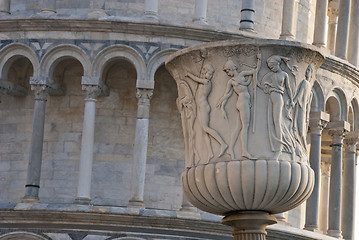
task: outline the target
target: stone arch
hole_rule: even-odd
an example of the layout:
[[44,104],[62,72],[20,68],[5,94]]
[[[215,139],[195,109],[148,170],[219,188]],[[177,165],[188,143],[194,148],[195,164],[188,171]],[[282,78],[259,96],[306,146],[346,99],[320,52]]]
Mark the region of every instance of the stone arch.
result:
[[156,72],[159,67],[163,65],[168,57],[178,49],[165,49],[167,50],[163,50],[154,55],[150,60],[147,66],[146,79],[148,82],[149,80],[151,85],[154,86],[154,77]]
[[84,76],[89,76],[91,63],[87,55],[83,50],[78,47],[74,45],[60,45],[55,47],[45,54],[40,64],[40,68],[41,74],[45,74],[45,76],[40,76],[43,77],[52,77],[52,75],[53,71],[57,64],[58,63],[66,58],[73,58],[79,61],[81,64],[83,68],[84,72]]
[[27,232],[11,232],[13,233],[6,234],[2,236],[0,236],[0,240],[19,240],[17,239],[26,240],[45,240],[47,239],[39,235],[33,233]]
[[[325,104],[326,111],[329,110],[331,113],[330,121],[336,121],[343,120],[347,121],[348,113],[348,106],[345,94],[342,90],[338,88],[334,88],[328,95],[326,101],[326,106]],[[330,109],[326,109],[329,107]],[[334,113],[334,118],[333,116]]]
[[101,51],[95,58],[92,67],[91,71],[91,75],[97,79],[101,79],[102,74],[105,67],[108,63],[117,59],[124,59],[130,62],[135,67],[137,75],[137,86],[141,82],[145,82],[146,65],[141,55],[134,49],[128,46],[124,45],[115,45],[106,48]]
[[359,130],[359,107],[358,100],[355,98],[353,98],[350,105],[352,109],[353,119],[353,126],[352,130]]
[[323,111],[325,110],[324,101],[324,96],[322,88],[318,82],[316,80],[313,85],[312,91],[313,95],[313,98],[311,106],[311,111]]
[[36,54],[29,46],[22,44],[19,43],[15,43],[5,47],[0,53],[0,77],[1,79],[5,77],[6,76],[7,77],[8,72],[13,62],[22,57],[24,57],[28,59],[31,63],[33,67],[33,76],[37,76],[39,72],[40,66],[37,55]]

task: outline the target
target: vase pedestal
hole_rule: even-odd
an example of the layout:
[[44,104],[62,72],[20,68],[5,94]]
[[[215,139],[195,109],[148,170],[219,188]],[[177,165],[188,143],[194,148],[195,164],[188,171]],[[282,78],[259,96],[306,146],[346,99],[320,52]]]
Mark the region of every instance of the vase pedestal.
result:
[[267,233],[265,229],[268,225],[278,223],[275,217],[266,212],[256,211],[243,211],[241,212],[236,212],[226,216],[222,220],[222,224],[228,225],[233,228],[233,234],[234,240],[265,240]]

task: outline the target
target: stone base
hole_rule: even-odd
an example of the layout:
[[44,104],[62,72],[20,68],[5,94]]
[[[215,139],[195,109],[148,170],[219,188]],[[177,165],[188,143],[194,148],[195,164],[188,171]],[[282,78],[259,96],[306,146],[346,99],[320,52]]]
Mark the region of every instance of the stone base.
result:
[[75,199],[75,204],[88,205],[90,205],[91,199],[87,198],[79,198],[81,197]]
[[20,201],[19,203],[28,203],[35,204],[39,203],[39,198],[37,197],[28,196],[24,196]]
[[314,225],[305,225],[304,230],[310,231],[318,233],[322,233],[323,232],[318,229],[318,226]]
[[327,231],[327,235],[328,235],[332,237],[341,239],[342,237],[341,231],[339,230],[329,230]]
[[129,200],[128,207],[133,208],[145,208],[145,206],[143,202],[144,201],[133,200]]
[[267,225],[269,225],[277,223],[276,218],[272,216],[266,212],[256,211],[245,211],[241,212],[237,212],[224,217],[222,220],[222,224],[232,226],[233,230],[233,234],[234,240],[244,240],[242,239],[251,240],[265,240],[267,233],[265,229]]

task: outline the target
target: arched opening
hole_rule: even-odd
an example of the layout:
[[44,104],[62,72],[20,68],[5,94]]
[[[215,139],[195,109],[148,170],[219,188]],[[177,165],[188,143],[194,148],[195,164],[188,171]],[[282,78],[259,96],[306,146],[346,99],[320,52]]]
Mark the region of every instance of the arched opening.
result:
[[57,95],[49,95],[47,99],[46,110],[43,154],[40,197],[44,201],[50,203],[71,203],[76,195],[78,176],[78,169],[81,147],[81,142],[84,108],[84,95],[81,88],[81,80],[84,73],[84,68],[78,59],[68,56],[63,56],[53,62],[48,70],[48,78],[55,83],[62,86],[66,89],[65,94]]
[[353,118],[352,116],[353,120],[353,127],[352,131],[354,131],[359,130],[359,108],[357,99],[353,98],[355,99],[352,99],[351,103],[351,107],[353,114],[352,112]]
[[337,98],[333,96],[330,96],[326,102],[325,107],[325,112],[329,114],[330,116],[330,121],[337,121],[341,120],[342,111],[341,108],[340,104]]
[[1,179],[0,184],[0,188],[5,190],[7,194],[0,194],[0,203],[16,202],[24,195],[24,186],[26,183],[28,156],[28,150],[30,146],[30,142],[32,130],[33,102],[33,97],[30,93],[30,78],[33,74],[34,68],[31,62],[27,57],[20,55],[14,55],[8,59],[1,70],[1,81],[7,85],[11,84],[12,86],[10,90],[4,94],[0,94],[0,138],[3,146],[8,145],[7,149],[0,151],[0,173]]
[[177,92],[176,82],[162,64],[157,70],[155,74],[155,86],[153,96],[151,102],[148,151],[147,163],[146,180],[144,199],[146,206],[151,208],[174,209],[181,208],[182,194],[180,179],[180,175],[184,168],[184,146],[180,115],[176,106]]
[[136,68],[131,62],[124,58],[116,58],[109,59],[102,67],[103,71],[101,74],[103,82],[109,87],[110,91],[109,96],[103,97],[99,97],[96,106],[96,117],[95,134],[94,157],[91,193],[92,203],[102,205],[109,205],[126,206],[130,197],[131,185],[130,183],[133,158],[133,147],[136,129],[137,109],[136,87],[137,73]]
[[352,106],[349,107],[348,116],[348,121],[350,124],[350,131],[354,131],[355,126],[354,125],[354,115]]

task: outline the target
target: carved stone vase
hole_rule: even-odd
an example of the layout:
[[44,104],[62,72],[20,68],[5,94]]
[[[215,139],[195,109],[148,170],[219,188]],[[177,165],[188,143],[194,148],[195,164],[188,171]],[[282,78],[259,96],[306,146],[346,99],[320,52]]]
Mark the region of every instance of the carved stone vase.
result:
[[204,211],[225,216],[222,223],[233,226],[235,239],[265,239],[265,227],[277,221],[271,214],[284,212],[294,208],[304,202],[311,194],[314,182],[314,173],[309,164],[308,157],[307,134],[312,94],[311,90],[315,79],[315,72],[324,60],[324,56],[313,46],[299,43],[277,40],[244,39],[244,40],[217,42],[191,47],[174,53],[166,62],[166,67],[176,81],[178,88],[177,105],[181,115],[185,144],[185,170],[182,175],[182,182],[185,195],[193,205]]

